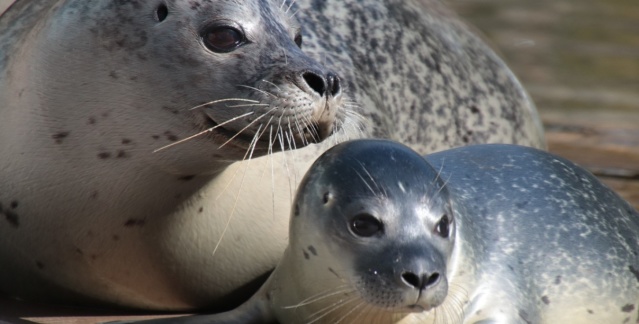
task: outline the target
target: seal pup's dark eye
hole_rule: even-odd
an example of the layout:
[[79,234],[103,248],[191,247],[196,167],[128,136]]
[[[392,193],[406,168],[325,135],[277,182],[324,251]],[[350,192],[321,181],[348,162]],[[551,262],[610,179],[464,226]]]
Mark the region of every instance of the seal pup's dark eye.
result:
[[448,215],[444,214],[438,222],[435,229],[436,231],[440,236],[444,238],[448,238],[450,230],[450,221],[448,217]]
[[370,237],[375,235],[383,231],[383,225],[378,219],[371,215],[366,213],[362,213],[357,215],[351,219],[350,224],[350,228],[353,233],[358,236],[363,237]]
[[295,36],[294,39],[294,41],[299,48],[301,49],[302,47],[302,37],[301,33],[298,32]]
[[202,36],[205,44],[210,50],[220,53],[227,53],[234,50],[246,42],[245,35],[239,29],[229,26],[213,26],[204,30],[204,32]]
[[157,8],[155,13],[157,21],[160,22],[164,21],[168,15],[168,8],[165,3],[161,3]]

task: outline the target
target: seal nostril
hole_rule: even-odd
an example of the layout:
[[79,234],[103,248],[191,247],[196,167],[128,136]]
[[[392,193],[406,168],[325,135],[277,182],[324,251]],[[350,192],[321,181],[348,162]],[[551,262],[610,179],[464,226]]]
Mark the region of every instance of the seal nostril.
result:
[[432,285],[436,284],[439,280],[440,275],[438,273],[434,273],[430,276],[424,275],[424,283],[423,287],[421,287],[422,289]]
[[404,282],[413,287],[420,290],[436,284],[439,280],[440,276],[439,273],[434,273],[430,275],[426,274],[422,275],[421,277],[411,272],[405,272],[401,275]]
[[415,274],[411,272],[404,272],[401,276],[405,283],[409,284],[409,285],[419,289],[421,286],[421,279]]
[[340,79],[338,76],[333,73],[329,73],[327,76],[328,86],[328,90],[330,93],[330,95],[334,97],[340,94],[341,90]]
[[311,88],[315,91],[321,96],[325,96],[324,95],[326,91],[326,83],[324,79],[325,78],[323,78],[317,74],[312,72],[305,72],[302,76],[305,81],[309,86]]

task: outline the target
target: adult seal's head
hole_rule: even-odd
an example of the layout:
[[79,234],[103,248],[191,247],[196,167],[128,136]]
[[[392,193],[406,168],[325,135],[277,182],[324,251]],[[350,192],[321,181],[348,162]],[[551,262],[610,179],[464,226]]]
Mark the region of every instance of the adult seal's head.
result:
[[[221,163],[290,148],[300,148],[308,144],[322,141],[333,133],[343,121],[341,78],[302,52],[301,26],[279,1],[218,1],[193,4],[186,1],[150,1],[121,3],[76,1],[53,1],[42,5],[20,0],[2,18],[2,28],[10,31],[2,33],[3,54],[1,60],[3,113],[13,119],[56,118],[42,126],[34,119],[28,127],[43,129],[30,133],[29,139],[36,141],[43,137],[70,150],[84,150],[96,156],[130,156],[178,173],[194,174],[202,167],[217,171]],[[141,149],[146,153],[184,139],[179,145],[142,157]],[[3,138],[14,137],[17,130],[3,124]]]

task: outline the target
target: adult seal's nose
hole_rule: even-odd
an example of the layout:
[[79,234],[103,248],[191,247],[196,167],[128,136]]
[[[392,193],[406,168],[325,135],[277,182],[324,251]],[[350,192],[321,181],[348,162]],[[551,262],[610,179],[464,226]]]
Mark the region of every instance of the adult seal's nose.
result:
[[306,71],[302,73],[302,77],[304,81],[308,87],[320,96],[335,97],[341,93],[341,89],[340,80],[338,76],[334,73],[329,72],[324,76],[314,71]]

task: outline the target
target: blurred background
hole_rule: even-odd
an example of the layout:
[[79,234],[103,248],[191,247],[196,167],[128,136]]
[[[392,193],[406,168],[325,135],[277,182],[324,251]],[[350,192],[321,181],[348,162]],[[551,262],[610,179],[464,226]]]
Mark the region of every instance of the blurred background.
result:
[[639,209],[639,0],[443,0],[468,22],[476,27],[482,35],[507,63],[524,84],[533,98],[542,116],[550,151],[570,159],[591,170]]

